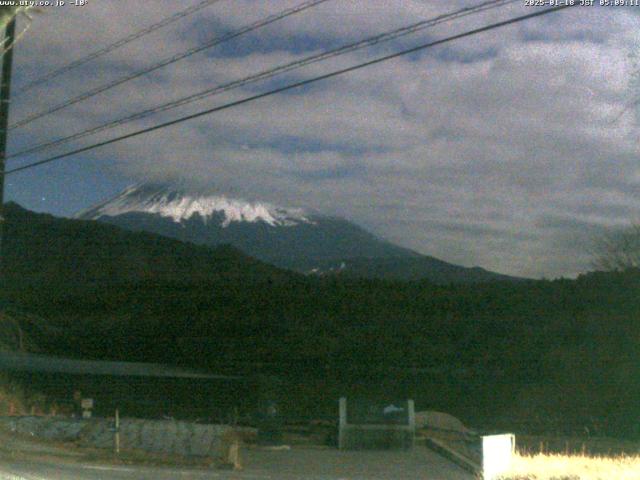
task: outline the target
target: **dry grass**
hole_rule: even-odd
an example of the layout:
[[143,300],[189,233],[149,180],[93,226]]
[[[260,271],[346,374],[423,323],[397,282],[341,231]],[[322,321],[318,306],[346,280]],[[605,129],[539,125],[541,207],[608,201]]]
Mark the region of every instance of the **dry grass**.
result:
[[545,454],[525,455],[515,454],[510,471],[500,479],[507,480],[636,480],[640,479],[640,455],[631,456],[623,455],[612,457],[597,457],[582,455]]
[[517,435],[517,451],[521,454],[529,456],[540,453],[550,454],[579,455],[586,455],[592,457],[616,457],[622,455],[640,455],[640,442],[600,436],[601,437],[551,436],[542,436],[522,435]]
[[48,401],[47,397],[43,394],[36,392],[24,387],[20,383],[13,381],[6,375],[0,372],[0,416],[29,415],[54,415],[64,413],[68,413],[69,407],[62,407]]
[[28,413],[27,403],[27,399],[23,388],[10,380],[4,375],[0,374],[0,415],[4,416],[9,415],[16,415]]

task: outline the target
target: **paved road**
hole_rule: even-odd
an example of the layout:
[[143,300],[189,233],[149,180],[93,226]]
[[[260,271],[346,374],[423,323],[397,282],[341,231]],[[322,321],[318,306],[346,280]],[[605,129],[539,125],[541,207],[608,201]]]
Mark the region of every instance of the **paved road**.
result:
[[207,479],[259,479],[267,477],[254,476],[229,472],[218,472],[211,470],[206,470],[124,466],[112,466],[90,465],[40,463],[31,461],[25,462],[8,462],[0,467],[0,480],[129,480],[138,479],[142,480]]
[[331,449],[298,448],[282,451],[268,451],[251,447],[243,452],[244,470],[237,472],[229,472],[211,469],[168,468],[125,466],[106,466],[67,462],[63,463],[5,460],[0,465],[0,480],[111,480],[156,479],[160,480],[179,479],[298,480],[470,480],[474,478],[471,474],[424,447],[417,447],[411,452],[380,451],[345,452]]

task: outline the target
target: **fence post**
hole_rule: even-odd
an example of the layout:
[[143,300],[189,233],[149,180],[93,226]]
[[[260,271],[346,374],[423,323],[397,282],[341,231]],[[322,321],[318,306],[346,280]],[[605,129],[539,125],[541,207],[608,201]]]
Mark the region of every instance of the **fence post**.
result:
[[347,422],[347,400],[344,396],[339,399],[339,449],[343,449],[345,445],[344,444],[344,438]]
[[407,402],[408,414],[408,420],[411,433],[410,438],[409,448],[413,448],[415,441],[415,430],[416,432],[415,423],[415,403],[413,399],[409,399]]
[[120,453],[120,434],[119,409],[115,409],[115,426],[114,431],[115,449],[115,453],[118,454]]

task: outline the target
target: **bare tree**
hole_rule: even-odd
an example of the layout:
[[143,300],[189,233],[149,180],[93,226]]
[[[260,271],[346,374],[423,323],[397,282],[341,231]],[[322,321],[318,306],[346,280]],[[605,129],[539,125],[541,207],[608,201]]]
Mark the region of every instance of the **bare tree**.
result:
[[630,226],[609,231],[601,235],[594,243],[592,249],[593,260],[592,261],[592,266],[597,269],[606,271],[625,270],[632,268],[640,268],[640,223]]

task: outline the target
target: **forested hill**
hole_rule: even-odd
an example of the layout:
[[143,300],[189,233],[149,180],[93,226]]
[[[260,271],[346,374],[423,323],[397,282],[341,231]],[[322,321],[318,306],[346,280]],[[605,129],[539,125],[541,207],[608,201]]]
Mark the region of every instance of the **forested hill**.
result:
[[584,432],[584,427],[610,435],[640,436],[635,419],[640,417],[640,271],[593,273],[571,280],[508,282],[445,286],[422,282],[305,277],[265,265],[228,248],[208,249],[151,235],[125,232],[111,226],[37,215],[11,205],[7,212],[6,256],[8,279],[0,300],[48,321],[58,335],[26,331],[44,352],[82,357],[172,363],[218,371],[253,374],[258,365],[272,365],[270,372],[286,377],[295,387],[283,390],[284,402],[307,413],[322,410],[333,412],[337,395],[355,393],[412,395],[419,408],[433,408],[455,413],[472,424],[525,431]]
[[170,281],[195,282],[220,278],[227,280],[240,279],[244,282],[284,279],[295,275],[250,258],[229,245],[215,248],[199,246],[143,232],[131,232],[109,225],[94,222],[59,218],[49,215],[30,212],[13,203],[5,205],[5,218],[3,251],[5,275],[10,285],[77,287],[147,281],[153,282]]

